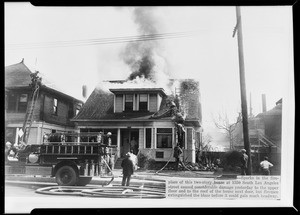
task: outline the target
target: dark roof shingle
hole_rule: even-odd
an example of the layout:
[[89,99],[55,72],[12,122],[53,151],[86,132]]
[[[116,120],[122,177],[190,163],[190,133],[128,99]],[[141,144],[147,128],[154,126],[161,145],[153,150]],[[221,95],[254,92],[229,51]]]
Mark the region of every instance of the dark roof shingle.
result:
[[28,87],[31,82],[31,78],[30,76],[31,72],[27,66],[22,62],[5,67],[5,87]]
[[[113,107],[114,103],[114,90],[109,91],[105,91],[99,88],[99,89],[96,88],[92,93],[77,115],[74,118],[75,121],[80,120],[124,120],[128,119],[133,120],[144,120],[148,119],[151,120],[155,120],[156,117],[151,117],[153,116],[160,115],[165,112],[169,110],[169,108],[167,105],[167,100],[170,99],[168,96],[164,96],[161,102],[161,104],[158,112],[154,113],[148,112],[131,112],[114,113]],[[194,120],[201,121],[201,110],[199,98],[199,93],[190,94],[190,92],[185,92],[185,97],[184,102],[187,103],[186,120]],[[172,116],[167,115],[163,117],[158,119],[172,120]]]

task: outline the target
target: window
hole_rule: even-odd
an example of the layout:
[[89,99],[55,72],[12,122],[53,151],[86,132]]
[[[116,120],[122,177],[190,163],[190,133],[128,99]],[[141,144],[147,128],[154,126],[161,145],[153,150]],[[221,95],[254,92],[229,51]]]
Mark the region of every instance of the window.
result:
[[26,112],[27,106],[27,100],[28,98],[27,94],[22,94],[19,96],[18,107],[18,112]]
[[74,117],[74,108],[73,103],[69,103],[69,107],[68,116],[70,118]]
[[149,148],[151,148],[151,144],[152,130],[151,128],[146,128],[146,146],[144,147]]
[[6,128],[5,131],[5,139],[6,143],[8,141],[13,144],[14,144],[16,136],[16,129],[14,128]]
[[53,114],[57,115],[58,102],[56,98],[54,98],[53,101]]
[[14,94],[9,94],[8,97],[8,103],[7,107],[8,111],[16,111],[17,101],[17,96]]
[[157,148],[172,148],[172,128],[157,128]]
[[8,99],[7,110],[11,112],[26,112],[27,108],[28,96],[28,94],[9,94],[7,98]]
[[80,141],[83,142],[88,142],[97,141],[97,136],[99,132],[103,132],[105,135],[109,132],[111,132],[112,133],[111,138],[111,145],[117,145],[117,135],[118,131],[117,129],[97,128],[88,128],[86,129],[80,129],[80,133],[84,133],[82,134],[84,135],[80,136]]
[[160,152],[156,151],[156,158],[164,158],[164,152]]
[[132,94],[129,94],[125,95],[125,111],[133,111],[133,96]]
[[140,94],[139,97],[139,110],[142,111],[147,111],[148,109],[148,95],[146,94]]

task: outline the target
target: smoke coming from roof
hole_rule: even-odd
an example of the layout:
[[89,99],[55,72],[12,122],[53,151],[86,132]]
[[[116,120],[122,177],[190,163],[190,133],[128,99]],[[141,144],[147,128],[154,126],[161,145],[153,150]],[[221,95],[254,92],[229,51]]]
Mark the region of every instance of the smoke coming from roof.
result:
[[[128,78],[128,80],[133,80],[137,78],[144,78],[151,81],[155,83],[162,78],[167,78],[165,64],[165,59],[159,56],[159,44],[158,40],[143,40],[145,41],[132,42],[127,44],[125,48],[121,53],[121,57],[124,62],[130,67],[131,73]],[[158,28],[159,24],[154,14],[154,8],[148,7],[138,7],[133,9],[133,19],[137,26],[139,32],[141,36],[156,34],[158,33]]]

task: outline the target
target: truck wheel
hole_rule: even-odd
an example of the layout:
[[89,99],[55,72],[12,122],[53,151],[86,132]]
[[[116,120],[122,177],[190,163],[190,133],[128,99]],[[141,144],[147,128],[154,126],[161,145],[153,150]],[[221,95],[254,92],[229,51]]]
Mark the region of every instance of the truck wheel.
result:
[[59,186],[72,186],[76,184],[77,180],[77,175],[74,169],[75,168],[73,168],[69,166],[63,166],[59,168],[55,176],[56,177],[56,181]]
[[91,182],[92,178],[93,177],[79,177],[77,181],[77,186],[85,186]]

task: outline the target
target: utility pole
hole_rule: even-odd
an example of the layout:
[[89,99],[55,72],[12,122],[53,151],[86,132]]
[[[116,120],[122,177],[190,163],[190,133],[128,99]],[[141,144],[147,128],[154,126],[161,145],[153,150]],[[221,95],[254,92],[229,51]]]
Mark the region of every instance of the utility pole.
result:
[[244,62],[243,45],[242,28],[242,24],[240,8],[239,6],[236,6],[236,13],[237,23],[235,27],[233,37],[237,31],[238,46],[239,64],[240,81],[241,97],[242,118],[243,126],[243,132],[244,146],[248,156],[248,158],[247,175],[251,175],[252,173],[251,149],[249,138],[248,121],[247,104],[245,76]]

